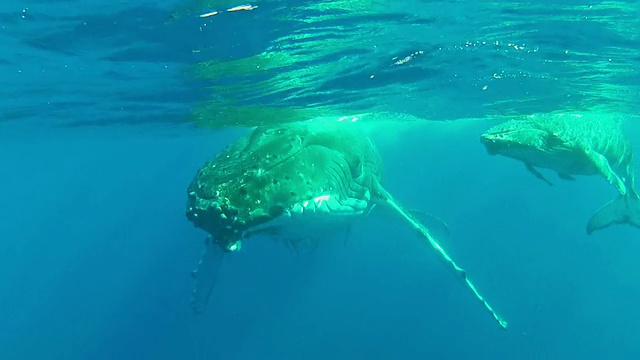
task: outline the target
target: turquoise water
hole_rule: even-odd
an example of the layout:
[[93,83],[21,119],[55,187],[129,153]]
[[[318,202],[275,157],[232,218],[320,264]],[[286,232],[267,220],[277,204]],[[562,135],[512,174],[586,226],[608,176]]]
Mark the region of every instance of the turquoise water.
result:
[[[305,358],[574,359],[631,359],[640,356],[638,341],[640,281],[638,229],[621,225],[587,236],[585,223],[598,208],[617,193],[600,177],[581,177],[570,183],[550,174],[551,187],[529,174],[519,162],[487,155],[478,136],[497,121],[513,115],[559,110],[578,111],[602,110],[633,115],[624,128],[635,149],[640,146],[640,131],[635,114],[640,104],[640,38],[640,2],[471,2],[379,1],[341,2],[338,9],[291,1],[262,1],[255,10],[201,18],[196,15],[240,4],[236,3],[123,2],[83,3],[60,1],[0,5],[1,72],[0,148],[1,184],[0,249],[0,357],[4,359],[293,359]],[[309,108],[329,116],[358,115],[371,126],[385,164],[384,180],[389,191],[406,206],[439,215],[452,230],[441,242],[510,325],[507,331],[500,330],[471,295],[413,232],[390,213],[377,209],[365,223],[355,226],[348,240],[330,239],[311,254],[296,255],[276,242],[246,242],[242,252],[223,265],[214,298],[203,315],[192,315],[189,305],[193,283],[190,273],[200,257],[205,235],[185,219],[186,188],[200,166],[257,123],[296,120]],[[288,62],[265,63],[265,59],[274,57]]]

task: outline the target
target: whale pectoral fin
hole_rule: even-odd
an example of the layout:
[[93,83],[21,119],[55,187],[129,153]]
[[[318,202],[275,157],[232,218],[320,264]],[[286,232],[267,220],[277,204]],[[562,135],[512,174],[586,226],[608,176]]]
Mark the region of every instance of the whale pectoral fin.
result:
[[633,156],[632,154],[626,167],[626,178],[627,190],[630,194],[630,196],[636,198],[640,198],[640,196],[637,192],[636,188],[635,187],[635,181],[634,160]]
[[610,166],[608,159],[603,155],[590,149],[586,149],[585,154],[596,167],[598,170],[606,179],[610,184],[614,185],[621,195],[626,195],[627,191],[626,186],[621,178],[614,172]]
[[542,175],[542,173],[541,173],[531,165],[527,163],[525,163],[526,169],[536,177],[542,180],[548,184],[549,186],[553,186],[553,183],[551,182]]
[[561,179],[569,181],[574,181],[576,180],[575,177],[572,176],[567,174],[562,173],[558,173],[558,175]]
[[409,211],[412,216],[416,218],[438,237],[450,237],[450,229],[447,223],[443,220],[434,214],[414,209],[410,209]]
[[378,190],[384,199],[386,204],[392,208],[414,228],[420,236],[422,236],[436,252],[446,265],[465,283],[467,287],[479,301],[483,304],[486,309],[498,323],[502,329],[507,329],[507,322],[499,316],[479,292],[468,276],[466,270],[460,267],[446,252],[427,228],[413,217],[409,212],[396,203],[388,192],[380,186]]
[[206,307],[211,293],[217,279],[217,277],[225,252],[208,236],[205,246],[205,249],[199,262],[196,269],[192,273],[192,277],[196,278],[196,284],[193,292],[191,306],[195,313],[201,313]]

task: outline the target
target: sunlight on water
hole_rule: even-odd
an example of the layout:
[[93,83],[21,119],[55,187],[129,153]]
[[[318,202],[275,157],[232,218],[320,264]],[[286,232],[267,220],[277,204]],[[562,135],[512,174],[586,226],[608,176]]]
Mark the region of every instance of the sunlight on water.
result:
[[[200,63],[193,69],[193,75],[210,83],[211,99],[202,103],[194,112],[198,123],[207,126],[252,125],[263,123],[303,120],[315,114],[348,114],[369,111],[390,111],[410,114],[424,119],[435,120],[489,116],[508,113],[519,114],[560,109],[586,110],[602,103],[626,112],[637,105],[639,77],[636,50],[639,44],[635,29],[640,28],[640,8],[637,2],[604,2],[597,4],[555,4],[552,10],[545,4],[518,2],[445,2],[403,1],[323,1],[292,3],[262,1],[252,15],[269,21],[273,27],[284,27],[263,51],[254,55],[225,59],[215,56]],[[464,109],[452,109],[449,104],[459,102],[460,93],[466,93]],[[221,2],[191,7],[202,9],[232,4]]]

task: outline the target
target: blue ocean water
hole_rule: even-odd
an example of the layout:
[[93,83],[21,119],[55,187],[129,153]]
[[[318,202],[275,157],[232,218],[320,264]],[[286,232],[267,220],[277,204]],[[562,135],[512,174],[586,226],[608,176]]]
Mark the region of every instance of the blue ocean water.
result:
[[[197,14],[240,4],[227,1],[180,3],[35,1],[28,4],[0,4],[0,72],[2,76],[0,122],[0,215],[0,358],[5,359],[400,359],[638,359],[640,275],[638,229],[621,225],[587,236],[585,223],[600,206],[615,196],[615,190],[599,177],[581,177],[570,183],[551,175],[552,187],[530,175],[519,162],[488,156],[477,139],[496,116],[565,109],[575,111],[605,108],[631,114],[640,106],[639,3],[566,1],[531,4],[522,2],[341,1],[339,9],[309,8],[309,3],[289,1],[256,2],[258,9],[202,19]],[[296,255],[276,242],[247,242],[241,252],[224,263],[214,297],[205,312],[195,317],[189,306],[193,282],[190,274],[201,255],[205,235],[185,218],[186,188],[200,166],[244,133],[255,119],[229,119],[225,112],[231,101],[237,106],[319,107],[348,115],[370,110],[394,114],[374,135],[385,163],[384,180],[389,191],[405,206],[436,214],[447,222],[452,233],[441,241],[510,326],[501,331],[474,298],[410,229],[390,213],[376,209],[369,220],[355,227],[347,241],[332,238],[312,253]],[[275,74],[293,73],[300,83],[253,72],[229,65],[224,74],[198,76],[201,64],[211,59],[223,64],[269,52],[307,57],[292,65],[274,67]],[[223,105],[206,121],[191,114],[209,100]],[[634,117],[624,128],[635,149],[640,147],[640,127]],[[282,40],[288,35],[317,32],[320,43],[302,37]],[[390,67],[396,60],[415,53],[405,65]],[[349,47],[330,46],[332,36]],[[322,27],[340,28],[329,36]],[[299,73],[307,66],[316,72]]]

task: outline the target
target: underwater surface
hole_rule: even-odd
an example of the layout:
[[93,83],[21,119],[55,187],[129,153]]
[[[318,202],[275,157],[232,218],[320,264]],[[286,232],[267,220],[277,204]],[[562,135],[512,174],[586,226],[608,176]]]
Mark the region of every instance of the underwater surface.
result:
[[[43,1],[0,4],[0,166],[3,170],[0,180],[0,359],[414,359],[632,359],[640,357],[640,307],[640,230],[622,223],[587,235],[587,220],[618,193],[602,176],[577,176],[573,182],[541,169],[553,187],[532,175],[520,161],[489,155],[479,138],[488,128],[517,116],[558,111],[624,114],[623,131],[636,153],[640,147],[640,1],[492,1],[346,0],[334,1],[266,0],[253,2],[255,10],[224,11],[244,3],[231,1],[168,1],[160,3],[135,0],[103,2]],[[246,239],[241,251],[224,260],[206,310],[196,316],[189,305],[195,282],[191,275],[201,256],[207,234],[186,218],[187,189],[200,167],[257,125],[288,123],[318,118],[361,121],[380,151],[385,188],[406,207],[445,220],[451,233],[433,233],[509,326],[503,331],[417,233],[389,210],[376,208],[345,234],[328,237],[313,251],[296,253],[278,241]]]

